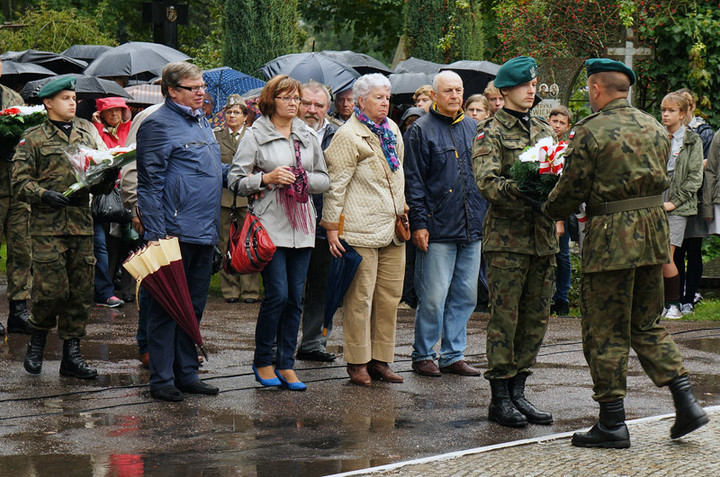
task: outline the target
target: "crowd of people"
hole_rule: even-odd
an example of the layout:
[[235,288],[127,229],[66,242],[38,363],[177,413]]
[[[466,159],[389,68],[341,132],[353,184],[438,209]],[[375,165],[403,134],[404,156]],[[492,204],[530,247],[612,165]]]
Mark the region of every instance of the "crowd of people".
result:
[[[599,421],[589,432],[575,434],[572,444],[585,447],[629,447],[624,408],[628,353],[632,346],[655,385],[670,387],[678,414],[670,436],[677,438],[708,422],[694,395],[678,349],[659,320],[692,312],[699,280],[699,243],[713,230],[720,207],[720,140],[695,114],[695,100],[688,90],[669,93],[662,102],[662,123],[629,105],[627,95],[636,75],[622,63],[606,59],[587,60],[589,100],[594,113],[574,124],[569,108],[557,106],[546,119],[531,114],[537,98],[537,62],[523,56],[507,61],[483,93],[464,99],[464,81],[452,70],[438,73],[431,84],[419,89],[397,125],[391,118],[391,84],[381,73],[361,76],[350,89],[335,94],[322,84],[278,74],[265,85],[252,112],[241,95],[230,95],[223,109],[224,125],[213,129],[206,116],[209,102],[201,69],[187,62],[169,63],[163,70],[161,88],[166,101],[131,117],[122,98],[98,98],[92,122],[77,118],[74,79],[49,81],[39,93],[49,117],[44,124],[27,130],[14,151],[7,176],[4,227],[8,241],[8,295],[12,306],[7,331],[31,334],[23,366],[31,374],[40,374],[47,335],[54,326],[65,343],[60,374],[87,380],[98,375],[82,358],[80,348],[91,305],[120,306],[136,297],[139,303],[138,346],[141,362],[150,369],[150,394],[160,400],[181,401],[184,393],[215,395],[220,389],[198,379],[199,358],[193,342],[157,300],[141,286],[137,297],[126,279],[117,298],[112,276],[128,250],[111,243],[112,227],[92,220],[89,197],[118,192],[132,216],[127,226],[148,245],[170,235],[178,238],[194,313],[199,323],[206,305],[216,246],[224,251],[232,210],[256,215],[277,249],[260,274],[265,295],[260,299],[260,276],[221,273],[222,296],[229,303],[261,301],[257,319],[252,370],[259,385],[303,392],[307,387],[294,370],[295,360],[334,361],[322,329],[329,265],[352,247],[362,259],[342,302],[343,356],[351,384],[371,387],[373,380],[402,384],[404,378],[392,370],[398,307],[416,308],[411,368],[421,377],[438,377],[445,373],[486,377],[492,390],[488,419],[509,427],[552,424],[553,413],[536,408],[524,394],[552,313],[567,314],[570,277],[569,242],[571,235],[582,245],[581,313],[584,350],[600,407]],[[527,196],[512,178],[509,170],[524,150],[544,138],[569,141],[564,172],[545,202]],[[73,143],[99,149],[136,143],[137,163],[109,172],[102,183],[69,198],[61,193],[76,180],[62,150]],[[480,306],[488,307],[486,372],[465,361],[467,322]],[[11,213],[25,218],[32,259],[23,258]],[[397,229],[405,214],[409,219],[410,241]],[[3,88],[3,108],[19,101]],[[32,315],[24,306],[32,299]]]

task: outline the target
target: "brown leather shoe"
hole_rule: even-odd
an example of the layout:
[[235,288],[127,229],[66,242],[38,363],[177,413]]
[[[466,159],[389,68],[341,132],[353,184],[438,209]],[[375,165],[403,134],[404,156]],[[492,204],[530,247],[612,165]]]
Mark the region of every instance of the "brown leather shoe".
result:
[[145,369],[149,369],[149,352],[144,352],[139,354],[138,358],[142,365]]
[[385,380],[390,383],[403,383],[404,381],[402,377],[398,374],[392,371],[387,363],[375,360],[371,360],[367,365],[367,369],[368,373],[372,378]]
[[367,364],[347,364],[347,372],[350,377],[351,383],[362,386],[371,386],[371,378],[368,372],[367,368]]
[[441,372],[440,370],[433,360],[429,359],[425,360],[416,361],[412,363],[412,369],[418,374],[422,376],[437,377],[441,377]]
[[469,365],[465,360],[459,360],[448,366],[440,368],[442,372],[461,375],[466,376],[479,376],[483,373],[478,369]]

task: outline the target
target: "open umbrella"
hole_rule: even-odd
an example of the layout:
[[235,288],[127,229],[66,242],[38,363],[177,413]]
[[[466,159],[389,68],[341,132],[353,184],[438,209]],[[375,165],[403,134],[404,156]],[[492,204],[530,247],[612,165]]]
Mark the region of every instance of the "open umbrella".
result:
[[329,57],[344,65],[350,66],[354,69],[361,75],[376,73],[387,75],[392,72],[385,64],[369,55],[362,53],[357,53],[350,50],[334,51],[336,50],[326,50],[319,52]]
[[392,74],[388,77],[391,84],[391,96],[394,104],[410,104],[413,102],[412,98],[415,92],[420,86],[432,84],[434,75],[418,72],[420,73],[396,73]]
[[20,94],[28,103],[39,102],[37,95],[42,87],[49,81],[67,76],[75,77],[77,81],[75,87],[76,96],[80,99],[94,99],[102,97],[117,96],[130,100],[133,98],[120,86],[116,82],[95,77],[78,74],[71,74],[52,77],[28,82],[22,90]]
[[353,68],[341,64],[329,57],[319,53],[299,53],[285,55],[270,61],[259,69],[269,79],[278,74],[286,74],[303,83],[313,79],[331,88],[332,92],[336,94],[349,88],[360,75]]
[[460,75],[463,81],[465,99],[474,94],[483,93],[488,83],[494,79],[500,69],[500,65],[487,61],[478,61],[462,60],[442,66],[440,71],[450,70],[455,72]]
[[87,63],[84,61],[68,57],[55,53],[29,49],[22,52],[10,52],[11,54],[6,57],[2,57],[3,60],[8,59],[22,63],[30,63],[42,66],[58,74],[80,73],[87,67]]
[[9,61],[2,60],[2,77],[0,78],[0,82],[7,85],[22,83],[47,77],[56,76],[56,73],[40,65],[29,63],[21,63],[13,61]]
[[104,77],[124,76],[142,80],[150,80],[161,75],[163,67],[169,63],[188,60],[190,57],[179,51],[164,45],[145,42],[129,42],[109,50],[97,57],[85,70],[85,75]]
[[213,114],[215,114],[224,107],[228,96],[232,94],[238,94],[242,95],[248,91],[258,88],[262,88],[266,82],[250,76],[229,67],[221,67],[204,71],[203,76],[204,80],[208,86],[207,93],[209,93],[213,99],[214,103]]
[[143,84],[125,87],[125,91],[133,97],[126,102],[129,104],[137,104],[150,105],[162,103],[166,100],[165,99],[162,94],[160,85],[150,84]]
[[67,57],[78,59],[89,62],[91,62],[103,53],[113,48],[113,47],[105,45],[88,45],[83,44],[79,45],[74,45],[60,53]]
[[413,57],[407,59],[398,63],[393,70],[394,73],[425,73],[430,75],[434,75],[441,70],[439,69],[445,65],[437,63],[420,59]]
[[198,346],[204,357],[208,360],[199,328],[199,323],[193,308],[179,245],[178,237],[171,237],[146,246],[139,251],[132,254],[124,261],[123,266],[148,292],[166,311]]
[[335,313],[342,302],[351,284],[359,265],[362,261],[362,256],[342,239],[339,241],[346,252],[340,257],[333,257],[329,267],[326,295],[324,319],[322,335],[326,336]]

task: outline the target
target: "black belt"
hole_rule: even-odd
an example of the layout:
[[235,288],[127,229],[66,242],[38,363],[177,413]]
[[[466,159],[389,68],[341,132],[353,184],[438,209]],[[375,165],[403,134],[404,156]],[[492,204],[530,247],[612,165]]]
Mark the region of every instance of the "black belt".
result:
[[588,204],[586,207],[586,213],[588,216],[607,215],[622,212],[649,208],[663,206],[664,202],[662,195],[657,195],[655,196],[650,196],[593,204]]

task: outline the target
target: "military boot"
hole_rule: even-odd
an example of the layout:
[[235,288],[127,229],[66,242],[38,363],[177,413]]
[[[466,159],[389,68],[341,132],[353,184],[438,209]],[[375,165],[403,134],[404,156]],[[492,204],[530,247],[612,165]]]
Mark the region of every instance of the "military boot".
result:
[[630,443],[629,432],[625,423],[625,413],[623,400],[612,402],[599,402],[600,407],[599,420],[588,432],[578,432],[573,434],[572,441],[572,445],[580,447],[599,448],[626,448],[630,447]]
[[82,358],[79,346],[80,342],[79,338],[73,338],[64,341],[63,348],[63,355],[60,368],[60,375],[65,376],[74,377],[82,379],[92,379],[97,377],[97,370],[89,367]]
[[528,422],[526,418],[515,406],[510,398],[507,379],[494,379],[490,380],[491,392],[491,401],[488,416],[488,420],[496,422],[501,425],[509,427],[523,427],[527,426]]
[[7,324],[7,333],[32,334],[33,330],[30,325],[29,320],[30,316],[27,309],[26,300],[9,300],[10,311]]
[[676,419],[674,424],[671,428],[671,438],[674,439],[681,437],[701,427],[709,422],[709,418],[704,410],[699,404],[692,391],[688,376],[681,376],[672,381],[669,386],[673,399],[676,412]]
[[44,349],[46,342],[47,334],[47,330],[33,330],[30,340],[27,346],[27,351],[24,360],[24,367],[26,371],[32,374],[39,374],[41,371]]
[[515,405],[516,409],[524,415],[529,423],[538,424],[552,424],[553,418],[551,413],[539,410],[525,398],[524,394],[525,384],[528,374],[523,373],[517,375],[509,380],[508,384],[511,401]]

